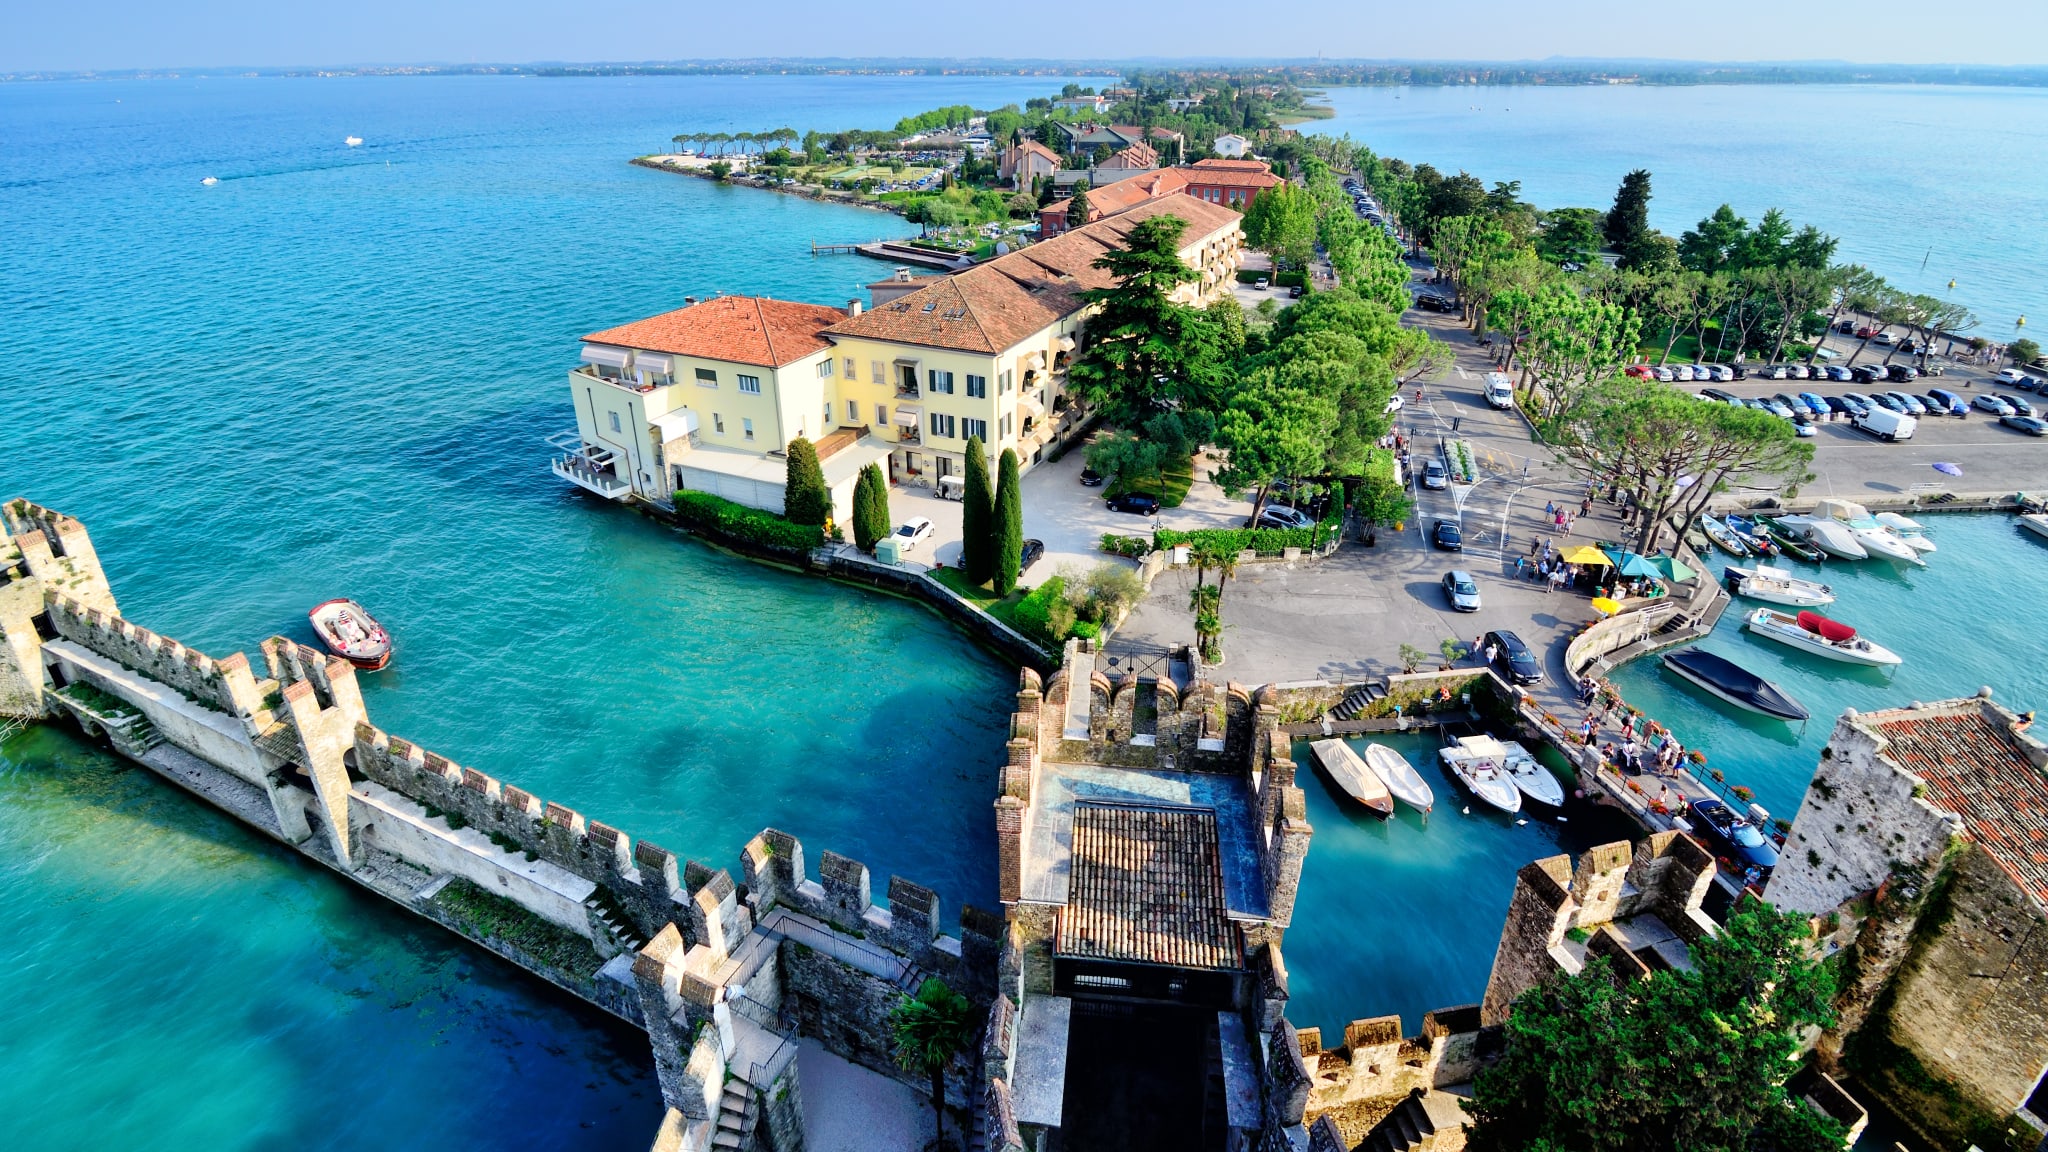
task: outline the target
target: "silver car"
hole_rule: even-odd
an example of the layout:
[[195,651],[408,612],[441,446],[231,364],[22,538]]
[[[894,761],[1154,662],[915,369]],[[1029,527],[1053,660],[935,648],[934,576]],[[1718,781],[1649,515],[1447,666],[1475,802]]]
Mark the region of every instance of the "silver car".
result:
[[1443,463],[1436,459],[1431,459],[1426,462],[1422,480],[1423,485],[1426,489],[1439,490],[1447,488],[1449,480],[1448,472]]
[[1461,570],[1451,570],[1441,580],[1448,602],[1454,610],[1464,612],[1478,611],[1481,607],[1481,597],[1475,581],[1469,573]]

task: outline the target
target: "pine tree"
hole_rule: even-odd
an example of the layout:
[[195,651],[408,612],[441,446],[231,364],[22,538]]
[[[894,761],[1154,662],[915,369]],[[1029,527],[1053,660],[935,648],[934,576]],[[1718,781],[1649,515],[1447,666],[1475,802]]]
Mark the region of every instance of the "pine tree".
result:
[[[862,480],[867,484],[868,492],[866,503],[856,502],[857,534],[864,531],[872,541],[879,541],[888,537],[892,530],[892,521],[888,497],[888,483],[879,463],[871,463],[862,471]],[[872,548],[872,543],[866,546]]]
[[1626,254],[1640,244],[1650,231],[1647,215],[1647,206],[1651,196],[1651,172],[1639,169],[1627,174],[1620,185],[1613,206],[1605,219],[1604,232],[1608,245],[1616,251]]
[[993,588],[1000,595],[1006,595],[1016,586],[1020,573],[1022,545],[1021,502],[1018,458],[1013,450],[1006,449],[1001,453],[994,507],[994,539],[996,554],[994,558]]
[[787,457],[784,517],[795,524],[823,525],[832,512],[831,496],[826,486],[814,445],[806,438],[800,436],[791,440],[786,449]]
[[993,577],[996,551],[993,524],[994,507],[984,447],[980,437],[969,437],[964,452],[965,469],[962,517],[963,539],[963,567],[969,583],[976,586],[986,583]]
[[1089,181],[1083,179],[1076,182],[1073,188],[1067,216],[1067,226],[1069,230],[1077,229],[1089,222],[1088,215],[1090,208],[1088,196],[1090,188]]

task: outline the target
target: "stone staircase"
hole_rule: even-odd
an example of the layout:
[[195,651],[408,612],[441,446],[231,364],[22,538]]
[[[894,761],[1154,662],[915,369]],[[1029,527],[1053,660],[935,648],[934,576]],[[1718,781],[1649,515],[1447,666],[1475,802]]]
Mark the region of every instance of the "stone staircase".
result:
[[1348,691],[1345,696],[1330,712],[1332,719],[1340,721],[1351,720],[1377,700],[1385,698],[1387,694],[1385,686],[1377,682],[1358,684]]
[[617,944],[619,950],[629,955],[637,953],[648,942],[637,931],[634,925],[612,901],[604,898],[603,889],[600,888],[583,902],[593,922],[602,925]]
[[712,1148],[738,1150],[748,1147],[759,1118],[759,1096],[745,1080],[733,1076],[725,1082],[712,1139]]
[[1405,1098],[1370,1131],[1353,1152],[1405,1152],[1433,1147],[1430,1139],[1438,1130],[1429,1116],[1418,1091]]

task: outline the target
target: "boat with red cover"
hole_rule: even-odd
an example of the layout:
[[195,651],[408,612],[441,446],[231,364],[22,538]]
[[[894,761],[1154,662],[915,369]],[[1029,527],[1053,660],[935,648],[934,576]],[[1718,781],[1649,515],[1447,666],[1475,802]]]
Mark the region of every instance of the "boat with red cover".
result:
[[322,603],[309,611],[309,619],[316,633],[331,652],[360,669],[374,671],[386,667],[392,655],[392,642],[386,630],[358,603],[350,599],[336,598]]
[[1795,616],[1765,608],[1752,613],[1745,621],[1745,626],[1753,633],[1824,658],[1869,666],[1887,667],[1902,664],[1902,657],[1860,635],[1854,627],[1810,611],[1801,611]]

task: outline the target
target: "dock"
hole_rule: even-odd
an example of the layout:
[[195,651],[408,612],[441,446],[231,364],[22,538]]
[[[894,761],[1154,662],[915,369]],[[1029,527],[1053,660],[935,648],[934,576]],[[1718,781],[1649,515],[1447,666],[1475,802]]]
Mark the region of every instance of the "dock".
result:
[[950,254],[897,241],[878,239],[865,243],[810,243],[811,256],[853,254],[898,264],[910,264],[949,272],[971,267],[974,263],[972,257],[965,254]]

